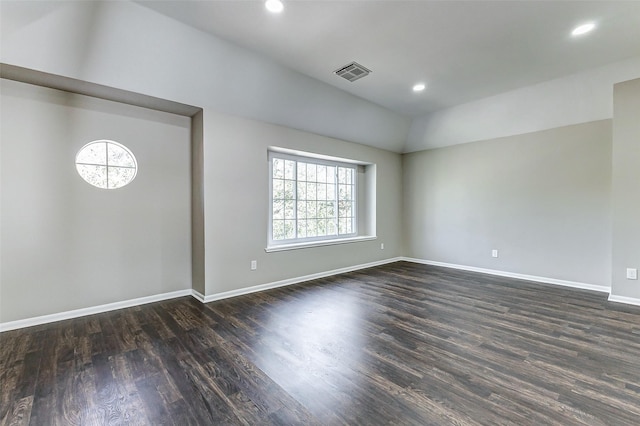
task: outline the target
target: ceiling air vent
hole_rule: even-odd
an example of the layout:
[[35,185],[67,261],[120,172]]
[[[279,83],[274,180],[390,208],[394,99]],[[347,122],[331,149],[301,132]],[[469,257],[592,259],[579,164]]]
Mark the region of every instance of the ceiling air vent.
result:
[[343,67],[342,67],[334,72],[338,76],[342,77],[351,82],[353,82],[359,79],[368,75],[372,71],[355,62],[353,62]]

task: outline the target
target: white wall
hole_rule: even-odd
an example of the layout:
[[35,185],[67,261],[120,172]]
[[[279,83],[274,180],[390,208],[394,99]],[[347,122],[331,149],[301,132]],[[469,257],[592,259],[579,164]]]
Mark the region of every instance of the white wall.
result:
[[[10,81],[1,80],[2,127],[1,132],[1,222],[0,323],[190,288],[191,280],[189,118],[182,117]],[[108,191],[95,188],[83,181],[76,172],[74,162],[77,151],[85,144],[95,139],[112,139],[129,147],[137,158],[139,169],[136,179],[124,188]]]
[[[611,119],[521,135],[436,149],[403,155],[404,235],[407,246],[406,253],[409,257],[608,287],[610,283],[611,246],[610,229],[611,141]],[[499,258],[491,258],[491,249],[499,249]]]
[[636,299],[635,303],[640,304],[640,280],[627,280],[626,275],[626,268],[640,269],[640,78],[630,81],[618,84],[614,88],[613,151],[613,176],[612,199],[613,218],[612,225],[613,246],[612,283],[612,296],[618,296]]
[[[204,159],[206,290],[208,295],[277,281],[395,257],[401,255],[401,234],[402,176],[400,155],[371,147],[342,141],[266,123],[205,111],[204,115],[205,125]],[[268,172],[267,149],[272,146],[367,162],[376,164],[377,184],[377,240],[287,251],[266,253],[268,217]],[[250,271],[250,260],[258,260],[258,270]],[[385,250],[380,250],[380,243],[385,243]]]

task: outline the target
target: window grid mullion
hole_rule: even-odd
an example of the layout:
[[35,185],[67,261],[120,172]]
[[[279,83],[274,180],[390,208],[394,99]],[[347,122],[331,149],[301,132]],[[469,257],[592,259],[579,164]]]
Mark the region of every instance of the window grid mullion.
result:
[[[94,163],[90,163],[76,162],[77,165],[87,165],[92,166],[107,167],[107,165],[105,164]],[[109,168],[119,168],[136,169],[136,167],[132,166],[130,166],[110,165]]]
[[337,236],[341,235],[340,234],[339,229],[339,190],[338,192],[339,184],[338,180],[339,172],[339,168],[336,165],[334,175],[334,198],[335,202],[334,209],[334,224]]
[[106,175],[106,186],[108,190],[109,188],[109,166],[108,147],[108,142],[106,142],[105,145],[105,155]]
[[[305,161],[301,159],[273,156],[272,158],[282,161],[284,175],[282,176],[283,190],[283,228],[277,233],[277,239],[283,242],[292,241],[314,241],[334,238],[357,233],[355,226],[355,182],[356,176],[354,167],[335,164],[317,163],[311,160]],[[292,220],[287,219],[287,181],[286,170],[288,161],[291,161],[293,175],[291,179],[293,204]],[[316,168],[315,179],[305,174],[304,180],[298,174],[301,162],[306,167],[307,163]],[[329,167],[332,171],[333,181],[333,189],[331,193],[327,192],[329,183],[328,176]],[[272,217],[270,234],[272,241],[276,241],[274,231],[277,220]],[[274,160],[271,160],[271,178],[273,188],[277,179],[274,175]],[[298,185],[304,184],[306,196],[303,202],[300,198],[300,193]],[[280,200],[275,199],[272,188],[271,199],[271,212],[273,217],[273,208]],[[342,187],[345,193],[344,208],[341,210],[340,188]],[[322,178],[317,174],[319,165],[323,165],[326,171]],[[330,198],[333,205],[333,211],[331,216],[327,216],[327,210]],[[294,227],[293,233],[288,234],[286,228],[286,223],[292,223]],[[350,179],[341,183],[340,176],[341,171]],[[303,236],[300,232],[303,219],[305,223],[306,232]],[[313,234],[309,236],[308,224],[312,223]],[[335,229],[333,233],[329,231],[329,219]],[[320,214],[320,204],[325,206],[322,218]],[[308,211],[308,203],[315,207],[312,212]],[[309,184],[316,190],[313,194],[309,192]],[[318,198],[321,191],[324,195],[323,199]],[[324,189],[320,191],[319,185],[324,185]],[[303,216],[298,215],[302,207]],[[341,229],[341,219],[345,221]],[[293,237],[287,238],[287,234]],[[280,232],[285,232],[281,236]]]
[[294,231],[295,239],[299,239],[298,232],[298,214],[297,216],[298,208],[298,195],[297,191],[298,183],[298,175],[297,171],[298,167],[298,161],[294,161],[293,181],[294,191],[293,195],[294,197]]

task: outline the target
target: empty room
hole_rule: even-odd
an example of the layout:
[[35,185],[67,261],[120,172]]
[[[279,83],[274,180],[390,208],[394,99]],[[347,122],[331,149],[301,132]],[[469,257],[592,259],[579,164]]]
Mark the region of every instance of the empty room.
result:
[[636,425],[640,423],[640,1],[167,0],[0,0],[0,425]]

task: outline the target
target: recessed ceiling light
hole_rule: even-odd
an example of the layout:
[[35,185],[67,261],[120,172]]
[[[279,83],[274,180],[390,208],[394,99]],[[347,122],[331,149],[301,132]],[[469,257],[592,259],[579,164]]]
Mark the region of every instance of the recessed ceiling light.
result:
[[590,22],[581,25],[573,29],[572,33],[571,31],[572,36],[577,36],[585,34],[595,29],[596,25],[594,22]]
[[284,7],[283,3],[279,0],[266,0],[265,2],[265,6],[267,10],[273,13],[279,13],[283,11]]
[[427,86],[423,83],[418,83],[413,86],[413,90],[414,92],[418,92],[423,91],[426,87]]

